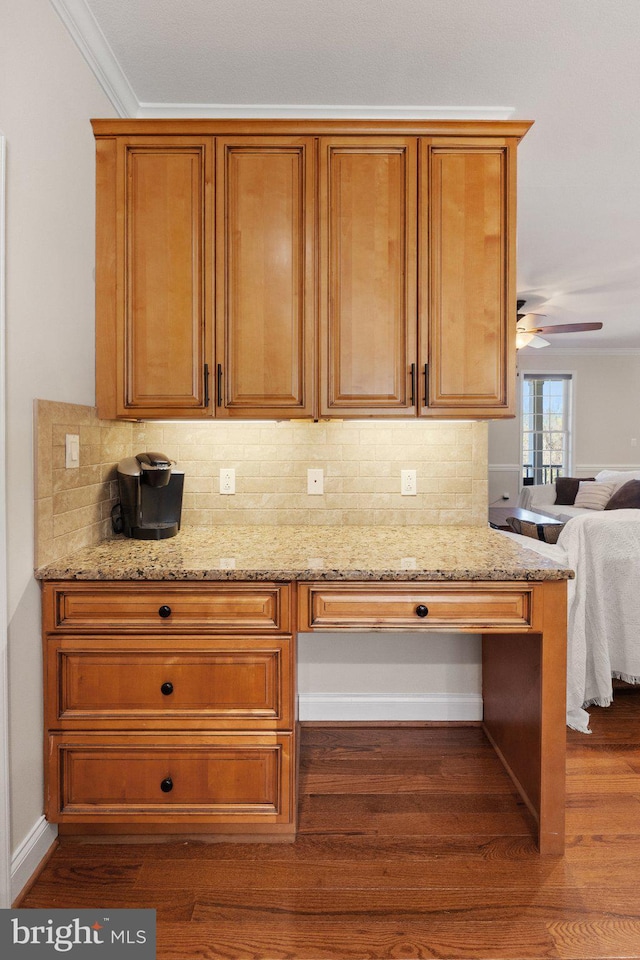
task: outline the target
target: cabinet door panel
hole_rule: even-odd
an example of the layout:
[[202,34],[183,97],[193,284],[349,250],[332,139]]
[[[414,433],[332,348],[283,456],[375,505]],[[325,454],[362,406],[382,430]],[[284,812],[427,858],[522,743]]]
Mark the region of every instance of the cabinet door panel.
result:
[[[420,411],[425,414],[483,417],[511,415],[515,354],[515,309],[511,309],[513,294],[513,255],[510,222],[515,213],[513,156],[507,143],[490,145],[421,143],[422,184],[429,184],[422,208],[421,289],[428,289],[428,321],[423,324],[422,360],[428,356],[428,407]],[[424,342],[428,327],[428,344]]]
[[416,255],[416,140],[397,138],[321,139],[320,179],[321,183],[321,333],[322,367],[320,379],[323,390],[321,414],[326,415],[374,415],[378,413],[405,415],[414,412],[411,364],[415,361],[416,311],[415,267]]
[[117,382],[123,385],[124,395],[118,396],[118,416],[206,415],[205,364],[209,354],[211,257],[205,193],[210,183],[211,145],[204,142],[184,144],[175,139],[158,143],[123,142],[120,147],[118,182],[122,193],[118,206],[123,217],[119,231],[119,274],[124,277],[118,308],[122,320],[118,325],[117,352]]
[[218,139],[218,196],[217,219],[218,243],[217,302],[219,385],[217,416],[310,416],[313,408],[314,316],[314,145],[312,139],[265,137]]

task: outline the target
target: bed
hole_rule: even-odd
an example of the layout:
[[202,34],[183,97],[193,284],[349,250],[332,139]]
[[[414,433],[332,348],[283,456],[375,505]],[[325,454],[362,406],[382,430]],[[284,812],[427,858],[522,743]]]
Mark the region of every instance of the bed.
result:
[[640,683],[640,509],[592,512],[587,515],[575,516],[566,523],[555,545],[508,532],[502,533],[528,548],[565,564],[574,569],[576,577],[568,582],[567,675],[567,726],[589,734],[589,706],[609,706],[613,698],[613,678],[635,684]]

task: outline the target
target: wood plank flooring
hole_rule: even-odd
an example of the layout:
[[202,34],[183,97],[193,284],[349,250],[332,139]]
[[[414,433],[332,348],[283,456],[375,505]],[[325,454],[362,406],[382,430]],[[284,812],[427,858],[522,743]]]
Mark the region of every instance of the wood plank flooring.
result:
[[568,731],[567,854],[562,858],[540,858],[535,849],[530,818],[479,727],[306,726],[302,727],[300,832],[296,843],[208,843],[199,841],[106,843],[63,839],[19,905],[25,907],[154,907],[157,911],[157,960],[359,960],[440,958],[444,960],[597,960],[640,957],[640,689],[617,689],[612,708],[592,710],[592,736]]

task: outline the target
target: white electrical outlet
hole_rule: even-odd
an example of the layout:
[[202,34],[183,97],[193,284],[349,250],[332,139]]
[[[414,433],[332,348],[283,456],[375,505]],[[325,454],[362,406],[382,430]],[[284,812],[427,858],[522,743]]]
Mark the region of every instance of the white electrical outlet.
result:
[[219,482],[220,494],[229,495],[235,494],[235,468],[220,468],[219,475]]
[[65,467],[68,469],[79,469],[80,464],[79,457],[79,435],[66,434],[65,439]]
[[417,495],[417,471],[414,469],[403,469],[401,472],[401,495],[406,496],[412,496]]
[[323,495],[323,469],[319,468],[309,468],[307,471],[307,493],[310,495]]

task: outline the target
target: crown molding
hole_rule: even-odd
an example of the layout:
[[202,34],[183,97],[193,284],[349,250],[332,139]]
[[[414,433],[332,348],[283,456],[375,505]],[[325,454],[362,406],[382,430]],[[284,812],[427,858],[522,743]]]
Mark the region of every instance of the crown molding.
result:
[[222,118],[340,119],[473,120],[509,120],[516,109],[508,106],[417,106],[355,105],[158,103],[139,101],[99,25],[85,0],[49,0],[53,6],[119,117],[144,119],[159,118]]
[[131,86],[100,27],[84,0],[49,0],[108,98],[120,117],[137,117],[139,103]]
[[509,120],[516,110],[512,107],[452,106],[398,106],[364,105],[270,104],[201,104],[140,102],[136,118],[143,119],[157,118],[226,119],[238,118],[267,119],[382,119],[429,120]]

